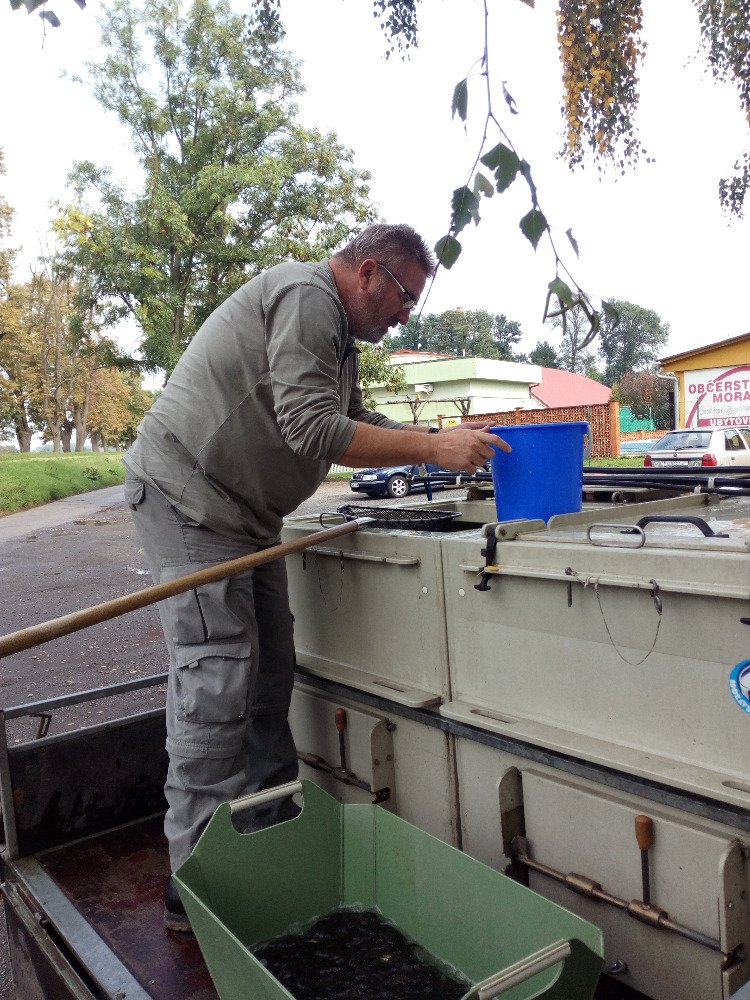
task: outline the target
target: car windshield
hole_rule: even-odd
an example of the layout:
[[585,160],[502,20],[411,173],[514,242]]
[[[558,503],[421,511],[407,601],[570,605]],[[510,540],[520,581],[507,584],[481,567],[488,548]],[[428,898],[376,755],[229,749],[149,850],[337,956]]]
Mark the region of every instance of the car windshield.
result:
[[653,451],[673,450],[682,449],[704,449],[708,448],[711,435],[711,431],[689,431],[672,432],[666,435],[658,441],[653,447]]

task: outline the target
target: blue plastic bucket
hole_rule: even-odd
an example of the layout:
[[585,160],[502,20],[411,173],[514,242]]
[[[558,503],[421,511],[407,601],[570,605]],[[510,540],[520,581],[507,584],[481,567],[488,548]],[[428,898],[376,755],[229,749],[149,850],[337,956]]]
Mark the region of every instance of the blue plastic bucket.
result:
[[591,435],[588,423],[581,421],[498,427],[492,427],[491,432],[499,435],[512,447],[512,453],[496,450],[491,464],[498,519],[502,521],[516,519],[547,519],[557,514],[581,511],[582,503],[584,437],[588,434],[589,442],[586,457],[590,452]]

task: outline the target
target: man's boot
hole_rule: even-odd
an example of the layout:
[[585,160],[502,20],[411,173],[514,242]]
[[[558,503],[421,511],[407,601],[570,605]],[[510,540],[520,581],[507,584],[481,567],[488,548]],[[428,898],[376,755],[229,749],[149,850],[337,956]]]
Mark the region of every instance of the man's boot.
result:
[[192,928],[174,881],[170,876],[166,889],[164,903],[164,918],[166,928],[172,931],[182,933],[192,933]]

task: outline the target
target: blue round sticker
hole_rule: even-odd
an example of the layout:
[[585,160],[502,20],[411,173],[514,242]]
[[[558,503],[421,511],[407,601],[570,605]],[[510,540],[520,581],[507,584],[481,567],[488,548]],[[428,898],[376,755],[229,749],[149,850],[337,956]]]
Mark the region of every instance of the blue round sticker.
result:
[[746,713],[750,714],[750,660],[745,660],[736,665],[731,672],[729,680],[729,687],[733,697],[737,703]]

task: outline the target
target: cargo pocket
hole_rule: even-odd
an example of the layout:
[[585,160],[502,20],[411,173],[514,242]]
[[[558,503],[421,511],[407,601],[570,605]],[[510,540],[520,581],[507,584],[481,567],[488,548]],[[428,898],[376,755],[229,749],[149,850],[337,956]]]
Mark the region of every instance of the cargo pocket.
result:
[[[248,625],[232,607],[236,606],[241,611],[243,599],[249,605],[252,601],[252,590],[249,582],[247,593],[243,594],[239,581],[235,582],[233,577],[201,586],[168,599],[172,628],[172,640],[175,645],[190,645],[234,639],[247,634]],[[160,576],[163,583],[210,567],[214,563],[192,563],[162,567]],[[249,607],[248,615],[255,613]]]
[[206,644],[199,646],[182,646],[175,649],[174,704],[177,717],[187,722],[199,724],[220,724],[235,723],[246,718],[253,674],[252,649],[250,642],[220,645]]
[[136,510],[137,506],[142,502],[145,490],[145,485],[142,481],[134,479],[130,480],[126,479],[124,485],[124,490],[125,500],[132,510]]

